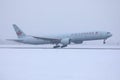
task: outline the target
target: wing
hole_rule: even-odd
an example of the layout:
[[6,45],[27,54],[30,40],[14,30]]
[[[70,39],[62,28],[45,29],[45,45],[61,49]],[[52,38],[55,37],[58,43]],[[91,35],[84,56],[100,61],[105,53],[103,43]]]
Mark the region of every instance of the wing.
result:
[[50,41],[52,43],[60,43],[61,39],[48,38],[41,37],[31,36],[37,39],[42,39],[43,40]]

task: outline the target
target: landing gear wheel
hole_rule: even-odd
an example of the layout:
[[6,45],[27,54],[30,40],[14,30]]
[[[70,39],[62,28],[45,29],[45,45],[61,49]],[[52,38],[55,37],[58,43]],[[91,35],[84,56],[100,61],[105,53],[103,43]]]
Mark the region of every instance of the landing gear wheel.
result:
[[106,44],[106,41],[104,39],[103,44]]
[[67,47],[67,45],[63,45],[63,46],[60,47],[62,48]]
[[106,42],[103,42],[103,44],[106,44]]
[[59,45],[57,45],[52,48],[57,48],[61,46]]

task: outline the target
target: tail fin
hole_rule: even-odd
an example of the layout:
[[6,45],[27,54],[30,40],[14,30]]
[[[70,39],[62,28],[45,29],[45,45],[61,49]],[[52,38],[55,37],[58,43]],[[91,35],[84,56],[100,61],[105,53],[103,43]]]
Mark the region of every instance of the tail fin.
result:
[[18,38],[22,38],[26,36],[26,34],[15,24],[13,24],[14,29],[18,37]]

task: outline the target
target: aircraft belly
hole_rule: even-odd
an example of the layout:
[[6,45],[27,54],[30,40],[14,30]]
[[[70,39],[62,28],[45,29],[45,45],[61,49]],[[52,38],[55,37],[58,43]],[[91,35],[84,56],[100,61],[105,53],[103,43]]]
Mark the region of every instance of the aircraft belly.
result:
[[36,40],[32,43],[37,44],[49,44],[50,42],[51,41],[40,40]]

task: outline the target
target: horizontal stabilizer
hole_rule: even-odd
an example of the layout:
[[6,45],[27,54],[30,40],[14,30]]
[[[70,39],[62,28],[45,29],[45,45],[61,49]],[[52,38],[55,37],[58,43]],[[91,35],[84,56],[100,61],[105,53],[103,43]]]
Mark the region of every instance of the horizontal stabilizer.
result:
[[22,42],[22,40],[16,39],[7,39],[5,40],[11,41]]

